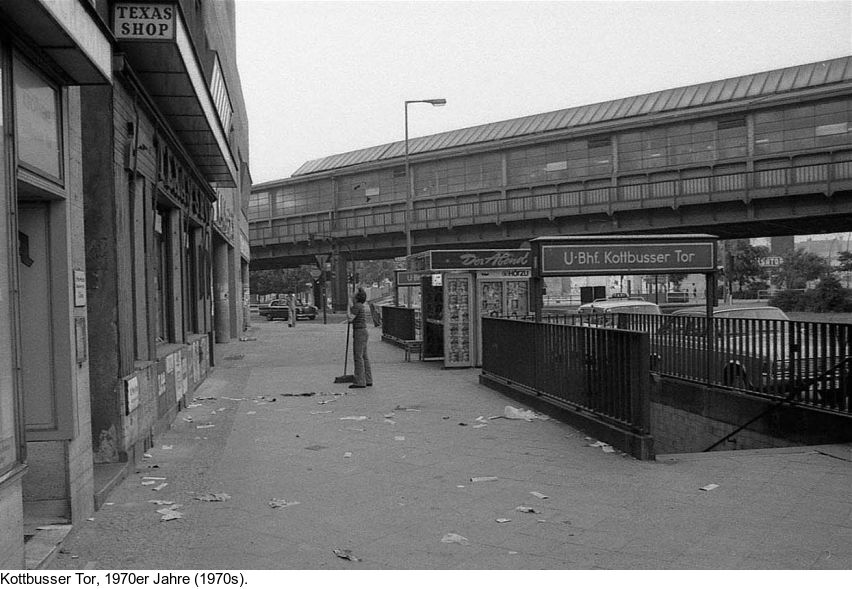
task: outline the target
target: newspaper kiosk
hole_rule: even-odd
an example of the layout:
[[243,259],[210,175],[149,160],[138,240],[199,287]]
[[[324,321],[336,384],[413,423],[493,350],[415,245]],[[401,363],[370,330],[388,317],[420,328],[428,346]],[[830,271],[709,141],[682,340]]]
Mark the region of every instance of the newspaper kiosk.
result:
[[530,249],[491,249],[486,250],[429,250],[406,258],[407,272],[420,274],[422,331],[422,359],[427,360],[443,360],[445,367],[463,367],[480,366],[482,357],[481,316],[511,316],[522,317],[529,314]]

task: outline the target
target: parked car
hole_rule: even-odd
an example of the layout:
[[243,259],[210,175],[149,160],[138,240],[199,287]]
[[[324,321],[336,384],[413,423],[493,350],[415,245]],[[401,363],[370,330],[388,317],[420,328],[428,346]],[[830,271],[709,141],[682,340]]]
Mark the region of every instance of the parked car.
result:
[[668,373],[698,379],[707,378],[707,358],[714,358],[709,374],[710,380],[733,388],[776,393],[814,380],[820,370],[825,371],[834,360],[824,359],[819,338],[811,338],[779,308],[771,306],[734,306],[713,309],[713,346],[708,354],[707,345],[708,327],[705,307],[694,307],[678,310],[672,313],[669,320],[659,328],[652,338],[652,351],[659,368]]
[[[260,316],[264,316],[269,322],[278,319],[285,320],[289,320],[289,307],[287,299],[274,299],[268,305],[260,307],[259,312]],[[317,307],[309,304],[296,304],[296,320],[312,320],[316,318],[318,313]]]
[[296,306],[297,312],[296,316],[297,320],[313,320],[317,318],[318,310],[316,306],[308,304],[301,304]]

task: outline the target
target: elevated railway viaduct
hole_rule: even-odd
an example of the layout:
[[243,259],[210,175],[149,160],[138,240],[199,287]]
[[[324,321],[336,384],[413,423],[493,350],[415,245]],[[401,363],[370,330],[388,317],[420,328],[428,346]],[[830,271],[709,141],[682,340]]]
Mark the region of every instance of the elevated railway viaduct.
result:
[[253,186],[249,209],[252,270],[313,264],[315,254],[332,252],[336,259],[382,259],[405,255],[407,195],[412,194],[410,225],[413,252],[444,248],[516,247],[535,236],[554,235],[707,232],[725,239],[845,231],[852,229],[852,56],[840,58],[476,126],[409,140],[410,175],[406,176],[402,141],[308,161],[290,177]]

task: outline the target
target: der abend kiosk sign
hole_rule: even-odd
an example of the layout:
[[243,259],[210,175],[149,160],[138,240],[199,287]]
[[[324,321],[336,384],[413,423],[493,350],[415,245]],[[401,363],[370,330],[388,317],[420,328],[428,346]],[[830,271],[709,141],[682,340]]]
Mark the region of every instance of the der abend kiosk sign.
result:
[[553,276],[575,276],[635,274],[690,273],[711,273],[716,271],[717,241],[716,236],[701,234],[681,235],[565,237],[560,236],[531,239],[533,275],[538,277]]

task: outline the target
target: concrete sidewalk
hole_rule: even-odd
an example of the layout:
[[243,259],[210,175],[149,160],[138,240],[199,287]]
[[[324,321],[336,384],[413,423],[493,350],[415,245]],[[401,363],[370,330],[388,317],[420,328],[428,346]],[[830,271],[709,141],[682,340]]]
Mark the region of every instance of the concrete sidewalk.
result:
[[[648,463],[592,446],[583,433],[555,420],[487,419],[519,404],[477,383],[478,369],[444,370],[439,363],[403,362],[403,351],[380,341],[380,329],[369,328],[375,387],[353,390],[332,380],[343,373],[346,326],[330,315],[329,322],[257,323],[249,335],[257,340],[217,346],[216,372],[193,394],[193,406],[178,414],[171,431],[157,439],[150,457],[117,486],[95,518],[72,531],[51,568],[61,569],[611,569],[852,569],[852,455],[848,446],[665,456]],[[183,517],[163,522],[154,500],[176,502]],[[200,501],[205,493],[227,493],[226,501]],[[359,562],[338,558],[333,550],[348,550]],[[283,500],[288,506],[270,507],[272,500]],[[473,483],[475,477],[497,478]]]

